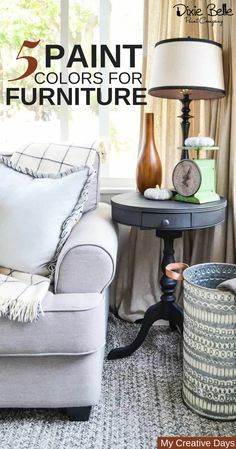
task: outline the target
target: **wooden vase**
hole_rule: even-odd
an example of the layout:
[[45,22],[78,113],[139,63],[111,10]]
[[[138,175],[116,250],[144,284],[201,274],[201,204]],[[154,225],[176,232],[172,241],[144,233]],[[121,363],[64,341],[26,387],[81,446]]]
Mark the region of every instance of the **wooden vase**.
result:
[[162,176],[162,167],[159,155],[155,144],[154,135],[154,113],[145,113],[145,121],[143,137],[138,160],[136,172],[136,179],[137,185],[139,192],[143,194],[146,189],[155,187],[157,185],[161,188]]

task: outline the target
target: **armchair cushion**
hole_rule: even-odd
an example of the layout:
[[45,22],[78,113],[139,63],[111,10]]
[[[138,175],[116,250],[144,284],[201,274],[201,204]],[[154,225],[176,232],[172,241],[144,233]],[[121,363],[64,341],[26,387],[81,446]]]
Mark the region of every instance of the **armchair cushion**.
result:
[[9,355],[24,356],[69,355],[79,355],[92,353],[104,346],[105,342],[105,302],[102,294],[68,294],[54,295],[49,291],[43,302],[44,317],[40,316],[37,322],[24,324],[0,318],[1,335],[0,344],[0,357]]
[[29,170],[24,171],[16,168],[9,159],[1,158],[4,163],[0,164],[0,254],[0,266],[31,273],[45,275],[49,275],[49,268],[54,266],[59,252],[75,223],[80,218],[93,172],[89,167],[74,168],[67,172],[55,175],[45,175]]

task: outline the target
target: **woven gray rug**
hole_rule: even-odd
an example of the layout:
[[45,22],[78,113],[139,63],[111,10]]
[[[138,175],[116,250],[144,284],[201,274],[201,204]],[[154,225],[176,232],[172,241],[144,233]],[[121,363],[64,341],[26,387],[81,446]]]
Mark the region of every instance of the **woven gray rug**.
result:
[[[142,347],[129,358],[113,361],[105,361],[103,384],[103,393],[99,404],[93,408],[89,423],[77,423],[69,422],[62,412],[49,410],[8,410],[0,412],[0,449],[155,449],[157,436],[235,436],[236,423],[221,423],[202,418],[188,410],[182,402],[181,395],[181,379],[182,373],[181,350],[181,341],[179,335],[163,326],[155,326],[150,330],[149,334]],[[140,325],[127,323],[110,316],[107,350],[131,342],[137,334]]]

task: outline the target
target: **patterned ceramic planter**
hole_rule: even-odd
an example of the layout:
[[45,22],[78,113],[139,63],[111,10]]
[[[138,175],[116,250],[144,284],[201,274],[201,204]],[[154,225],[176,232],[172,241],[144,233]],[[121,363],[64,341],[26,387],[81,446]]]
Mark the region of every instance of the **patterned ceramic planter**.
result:
[[204,416],[220,420],[231,420],[236,419],[236,296],[229,292],[225,292],[215,288],[218,284],[228,279],[236,278],[236,265],[210,263],[196,265],[185,270],[183,274],[184,282],[184,313],[183,390],[183,399],[186,405],[196,412]]

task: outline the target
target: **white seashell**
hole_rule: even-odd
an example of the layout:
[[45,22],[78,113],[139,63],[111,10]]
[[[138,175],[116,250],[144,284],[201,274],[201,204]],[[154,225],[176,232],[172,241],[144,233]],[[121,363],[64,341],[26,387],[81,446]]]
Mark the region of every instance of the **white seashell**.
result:
[[190,137],[186,139],[185,140],[185,145],[188,146],[198,147],[199,146],[203,146],[207,147],[214,146],[214,141],[213,139],[209,137],[198,136],[196,137]]
[[172,198],[173,194],[171,190],[164,188],[150,188],[145,190],[144,195],[145,198],[155,200],[168,200]]

